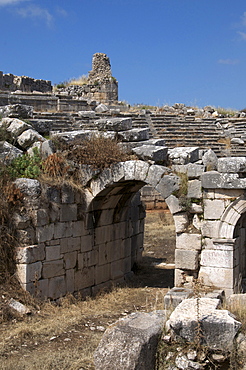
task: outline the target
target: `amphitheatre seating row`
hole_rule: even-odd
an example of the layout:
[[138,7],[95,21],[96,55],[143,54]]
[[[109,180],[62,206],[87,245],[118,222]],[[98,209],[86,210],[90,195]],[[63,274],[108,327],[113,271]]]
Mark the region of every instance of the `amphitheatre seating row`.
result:
[[[181,146],[198,146],[202,149],[213,149],[218,156],[246,156],[246,145],[231,144],[230,137],[237,138],[246,139],[246,120],[242,118],[230,119],[229,128],[230,138],[228,135],[228,130],[223,129],[222,125],[217,125],[218,120],[216,118],[198,119],[194,117],[186,116],[181,117],[176,115],[164,114],[136,114],[118,114],[122,117],[130,116],[132,118],[133,128],[144,128],[148,127],[150,130],[150,137],[157,138],[162,138],[166,140],[166,145],[170,148]],[[39,120],[47,120],[52,121],[52,131],[61,131],[84,129],[95,129],[94,121],[101,118],[112,117],[106,114],[97,113],[94,118],[88,117],[82,117],[77,113],[72,113],[58,112],[54,113],[44,112],[35,112],[32,121]]]

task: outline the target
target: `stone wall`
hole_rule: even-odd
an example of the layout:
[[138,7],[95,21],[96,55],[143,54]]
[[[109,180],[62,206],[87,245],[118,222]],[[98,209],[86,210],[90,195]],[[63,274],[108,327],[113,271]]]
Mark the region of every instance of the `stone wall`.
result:
[[26,76],[18,76],[11,74],[4,74],[0,70],[0,90],[5,91],[9,91],[13,92],[14,91],[19,90],[23,92],[31,92],[35,91],[45,93],[50,93],[52,92],[52,88],[51,81],[44,80],[31,78]]

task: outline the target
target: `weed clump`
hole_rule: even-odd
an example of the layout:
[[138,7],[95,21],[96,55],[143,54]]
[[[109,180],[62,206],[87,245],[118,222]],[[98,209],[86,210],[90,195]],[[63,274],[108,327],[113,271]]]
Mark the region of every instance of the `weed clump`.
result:
[[67,152],[67,158],[81,164],[85,164],[92,165],[95,169],[99,169],[101,170],[110,166],[111,164],[130,159],[130,157],[119,148],[116,140],[112,140],[111,138],[107,138],[100,136],[92,136],[90,140],[82,142],[80,145],[76,145]]

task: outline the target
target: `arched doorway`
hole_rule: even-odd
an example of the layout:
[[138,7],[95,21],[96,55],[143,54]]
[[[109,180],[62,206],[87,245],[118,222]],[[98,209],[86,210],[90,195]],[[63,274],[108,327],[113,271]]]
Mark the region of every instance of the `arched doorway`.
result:
[[235,290],[238,290],[238,292],[246,292],[246,213],[244,213],[240,218],[235,226],[233,238],[236,238],[235,242],[234,259],[236,266],[235,274],[237,278],[237,286],[235,286]]

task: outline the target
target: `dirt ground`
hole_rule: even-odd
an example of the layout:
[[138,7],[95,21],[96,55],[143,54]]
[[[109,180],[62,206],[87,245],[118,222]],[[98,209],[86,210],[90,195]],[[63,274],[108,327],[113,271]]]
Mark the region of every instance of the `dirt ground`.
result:
[[16,293],[7,287],[1,287],[0,296],[2,304],[11,296],[30,305],[32,313],[22,319],[9,310],[2,310],[2,323],[0,311],[0,369],[16,370],[23,369],[81,369],[85,370],[94,369],[93,362],[93,353],[107,327],[119,318],[136,311],[146,312],[163,308],[163,299],[168,289],[173,286],[175,235],[172,217],[166,210],[147,211],[145,231],[145,249],[143,255],[143,261],[137,270],[133,279],[124,287],[115,287],[109,292],[105,292],[94,298],[89,298],[85,301],[68,296],[60,300],[59,304],[48,302],[43,303],[35,301],[21,293]]

